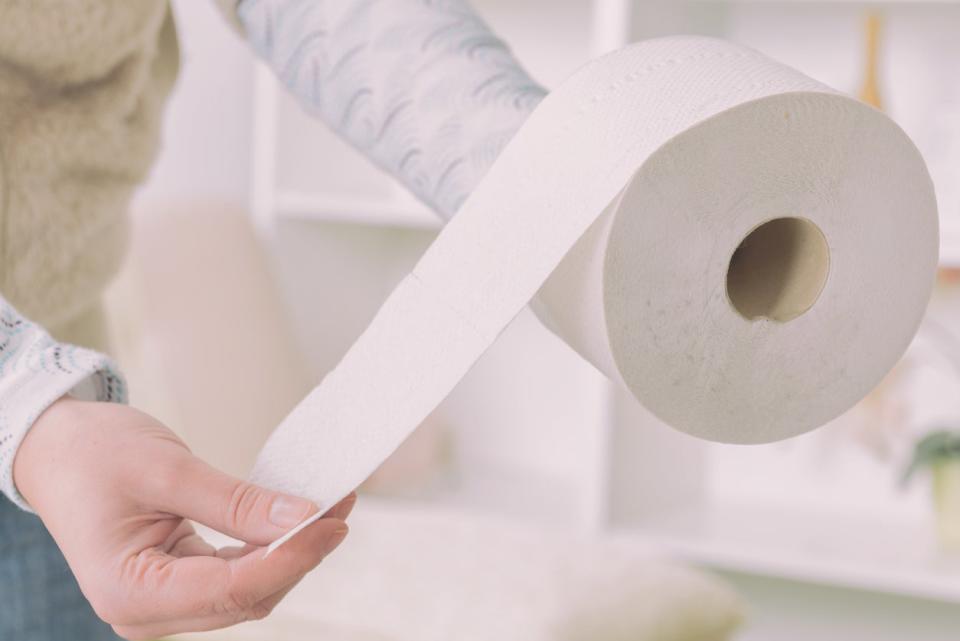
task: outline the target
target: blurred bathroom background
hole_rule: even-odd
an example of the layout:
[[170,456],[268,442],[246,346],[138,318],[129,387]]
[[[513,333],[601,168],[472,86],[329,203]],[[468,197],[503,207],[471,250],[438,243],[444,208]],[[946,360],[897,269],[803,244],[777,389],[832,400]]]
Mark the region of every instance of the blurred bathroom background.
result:
[[[592,559],[591,567],[628,562],[604,549],[608,542],[637,551],[620,581],[631,598],[604,602],[599,614],[611,627],[559,638],[628,641],[862,641],[950,641],[960,633],[960,2],[905,0],[877,3],[785,0],[473,0],[538,80],[551,87],[586,59],[634,40],[679,33],[713,34],[742,42],[885,110],[917,141],[934,177],[942,223],[941,272],[927,318],[903,361],[869,397],[847,414],[814,433],[777,444],[744,447],[709,444],[673,431],[649,415],[525,312],[394,458],[365,485],[343,561],[329,561],[340,585],[305,582],[269,620],[200,639],[385,639],[417,641],[412,612],[396,630],[352,630],[344,614],[378,617],[368,599],[407,584],[425,605],[475,598],[477,586],[433,584],[408,567],[379,563],[386,553],[363,550],[411,536],[406,524],[438,533],[433,562],[468,554],[469,532],[489,527],[493,564],[524,548],[514,528],[542,533],[566,557]],[[278,86],[207,1],[174,0],[183,46],[182,76],[168,113],[162,157],[134,205],[133,245],[126,268],[108,294],[116,354],[130,381],[133,403],[166,421],[202,456],[225,470],[244,476],[268,432],[335,364],[393,287],[437,234],[439,220],[305,114]],[[525,625],[535,625],[539,604],[521,589],[510,601]],[[510,590],[523,579],[521,563],[498,589]],[[545,558],[535,571],[549,578],[557,560]],[[650,612],[619,627],[642,602]],[[353,604],[324,605],[355,593]]]

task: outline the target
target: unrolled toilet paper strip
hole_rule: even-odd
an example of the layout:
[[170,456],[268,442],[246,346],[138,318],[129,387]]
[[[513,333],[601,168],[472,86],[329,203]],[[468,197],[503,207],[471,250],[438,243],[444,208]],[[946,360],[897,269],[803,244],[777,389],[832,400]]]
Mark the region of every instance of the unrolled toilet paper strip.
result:
[[[805,432],[844,412],[872,388],[898,359],[914,333],[930,293],[937,259],[936,207],[926,166],[908,137],[887,117],[747,48],[714,39],[681,36],[636,44],[586,64],[542,102],[462,208],[390,296],[344,358],[272,434],[254,466],[253,482],[316,501],[322,513],[360,484],[435,408],[534,295],[549,326],[602,371],[631,391],[649,410],[678,429],[712,440],[743,443],[772,441]],[[280,545],[308,523],[273,544]]]

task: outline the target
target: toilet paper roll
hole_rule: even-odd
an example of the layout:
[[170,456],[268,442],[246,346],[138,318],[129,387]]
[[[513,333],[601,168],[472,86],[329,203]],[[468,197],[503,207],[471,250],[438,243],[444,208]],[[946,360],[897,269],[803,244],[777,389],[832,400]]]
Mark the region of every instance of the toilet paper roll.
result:
[[867,393],[899,358],[916,330],[931,290],[937,260],[938,234],[934,191],[922,158],[904,132],[886,116],[750,49],[719,40],[677,36],[636,44],[586,64],[543,101],[457,214],[393,293],[340,363],[274,432],[258,458],[251,480],[276,490],[309,497],[324,511],[358,485],[436,407],[513,318],[539,292],[535,306],[542,319],[568,343],[664,421],[697,437],[733,443],[768,442],[800,434],[838,415]]

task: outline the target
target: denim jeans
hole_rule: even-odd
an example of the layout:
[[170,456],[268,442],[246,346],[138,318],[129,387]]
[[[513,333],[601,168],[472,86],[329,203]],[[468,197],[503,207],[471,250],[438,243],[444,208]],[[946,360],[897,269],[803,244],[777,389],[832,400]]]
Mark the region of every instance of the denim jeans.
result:
[[117,641],[117,637],[108,626],[99,619],[81,592],[60,551],[39,518],[16,507],[4,496],[0,494],[0,641]]

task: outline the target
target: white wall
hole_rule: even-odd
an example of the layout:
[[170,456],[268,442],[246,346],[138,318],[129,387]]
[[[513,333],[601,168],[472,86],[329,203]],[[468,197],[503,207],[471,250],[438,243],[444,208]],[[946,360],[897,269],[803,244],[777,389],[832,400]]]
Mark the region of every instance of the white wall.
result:
[[186,440],[197,454],[224,470],[244,476],[267,434],[311,387],[299,344],[295,344],[267,255],[249,220],[254,54],[210,0],[173,0],[181,46],[181,74],[166,109],[162,145],[151,175],[135,199],[128,261],[107,296],[115,354],[129,381],[132,403],[163,421]]
[[139,193],[140,202],[165,202],[187,199],[215,200],[245,205],[248,201],[252,112],[252,73],[254,57],[249,48],[224,19],[211,0],[173,0],[182,50],[181,74],[169,104],[165,120],[162,151],[148,182]]

